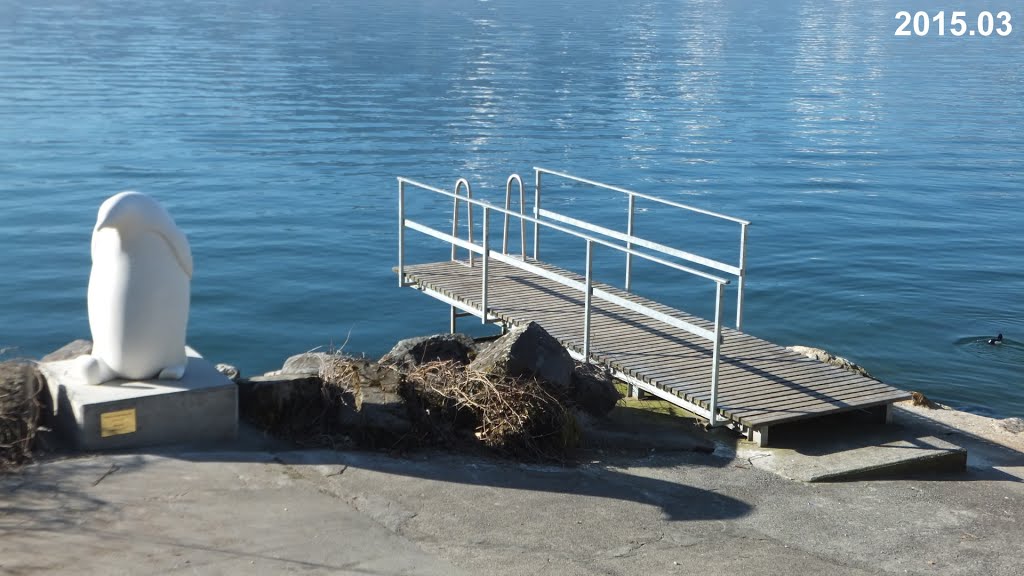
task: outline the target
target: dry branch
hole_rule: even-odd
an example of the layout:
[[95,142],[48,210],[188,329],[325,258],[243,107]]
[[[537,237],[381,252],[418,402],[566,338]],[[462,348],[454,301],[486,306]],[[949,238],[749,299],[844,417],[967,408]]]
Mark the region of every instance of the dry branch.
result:
[[420,366],[409,372],[400,392],[416,422],[444,441],[455,441],[468,432],[483,445],[503,455],[528,460],[564,460],[579,441],[579,430],[575,419],[563,400],[547,390],[542,382],[534,378],[513,378],[490,375],[474,371],[452,362],[434,362]]

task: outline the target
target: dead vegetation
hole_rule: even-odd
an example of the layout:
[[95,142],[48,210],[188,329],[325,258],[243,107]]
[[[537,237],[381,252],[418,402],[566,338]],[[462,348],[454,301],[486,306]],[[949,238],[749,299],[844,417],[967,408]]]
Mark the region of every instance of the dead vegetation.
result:
[[929,408],[938,408],[938,405],[925,396],[923,393],[916,391],[911,391],[912,401],[913,406],[921,406]]
[[579,443],[580,433],[578,423],[564,400],[555,396],[537,378],[513,378],[476,372],[454,362],[431,362],[417,367],[408,372],[399,390],[414,424],[431,438],[452,446],[474,441],[503,456],[532,461],[564,461]]
[[32,450],[37,432],[41,409],[38,396],[43,383],[30,365],[17,362],[5,362],[0,381],[0,472],[11,470],[29,461],[32,457]]

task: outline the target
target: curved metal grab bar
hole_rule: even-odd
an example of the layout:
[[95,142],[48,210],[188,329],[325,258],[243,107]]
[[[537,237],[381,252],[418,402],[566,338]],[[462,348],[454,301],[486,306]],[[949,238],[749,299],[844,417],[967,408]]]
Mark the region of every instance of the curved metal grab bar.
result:
[[[473,205],[471,185],[465,178],[460,178],[455,182],[452,233],[453,238],[458,236],[459,216],[459,204],[462,200],[458,193],[464,184],[466,189],[467,215],[468,224],[467,237],[468,242],[472,245],[472,236],[473,226],[472,209]],[[451,253],[451,260],[457,260],[457,248],[453,243]],[[474,255],[472,251],[469,251],[469,264],[472,268],[474,261]]]
[[[508,177],[506,184],[505,209],[504,219],[502,251],[503,254],[508,254],[508,229],[510,216],[512,183],[517,182],[519,186],[520,200],[520,215],[525,216],[525,194],[523,181],[518,174],[513,174]],[[520,217],[521,231],[521,251],[522,257],[525,261],[526,255],[526,221]]]

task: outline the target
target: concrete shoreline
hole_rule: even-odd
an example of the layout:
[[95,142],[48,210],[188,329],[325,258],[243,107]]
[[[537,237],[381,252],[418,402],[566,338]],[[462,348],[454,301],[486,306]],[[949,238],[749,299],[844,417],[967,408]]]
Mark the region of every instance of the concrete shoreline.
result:
[[754,572],[770,574],[1019,574],[1024,557],[1018,542],[1024,533],[1024,436],[1001,428],[998,420],[947,409],[935,410],[898,404],[893,426],[914,436],[935,436],[968,450],[967,472],[897,473],[890,478],[812,484],[788,479],[781,464],[793,447],[767,450],[716,432],[713,455],[638,444],[634,450],[590,449],[575,467],[538,466],[434,452],[397,457],[379,453],[293,450],[250,429],[238,441],[200,451],[187,447],[155,449],[143,453],[87,455],[39,462],[0,480],[0,572],[14,574],[275,574],[295,572],[323,574],[730,574]]

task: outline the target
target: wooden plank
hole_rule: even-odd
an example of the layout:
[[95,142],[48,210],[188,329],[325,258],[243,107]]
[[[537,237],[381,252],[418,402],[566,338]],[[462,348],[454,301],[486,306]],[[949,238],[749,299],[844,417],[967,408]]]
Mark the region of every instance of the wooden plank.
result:
[[[848,410],[907,397],[906,393],[879,382],[841,371],[747,334],[724,327],[718,403],[722,413],[743,424],[761,426],[836,411]],[[705,408],[710,401],[711,342],[687,332],[595,297],[591,319],[591,356],[621,371]],[[536,321],[567,347],[582,352],[583,328],[583,294],[559,283],[493,260],[489,263],[488,310],[509,323]],[[406,277],[473,308],[480,308],[482,273],[479,261],[474,269],[450,262],[406,266]],[[612,286],[595,283],[600,290],[711,331],[714,323]],[[578,282],[584,282],[583,276],[530,258],[529,263]]]
[[873,398],[880,395],[892,395],[894,392],[865,389],[851,391],[846,392],[845,398],[834,398],[826,401],[806,402],[795,402],[761,406],[762,407],[753,406],[733,412],[739,417],[749,419],[760,419],[763,415],[784,413],[823,405],[856,407],[865,404],[865,398]]
[[889,394],[879,394],[875,396],[861,398],[858,405],[837,407],[825,404],[804,410],[798,413],[783,415],[776,413],[769,413],[755,417],[746,417],[739,420],[742,424],[752,427],[777,424],[830,414],[859,409],[864,409],[882,404],[886,404],[906,399],[899,395],[891,393]]
[[742,387],[724,386],[719,393],[719,398],[739,401],[753,397],[759,397],[767,399],[779,397],[789,397],[802,394],[812,390],[839,388],[852,386],[871,385],[871,380],[846,378],[841,375],[837,375],[828,379],[808,379],[803,382],[791,382],[791,384],[783,384],[771,381],[758,381],[754,380]]
[[797,407],[815,405],[823,403],[849,403],[857,398],[862,396],[875,394],[886,391],[871,387],[849,387],[816,392],[800,397],[778,398],[764,400],[753,398],[738,402],[720,401],[723,406],[736,416],[750,416],[766,412],[775,412]]

